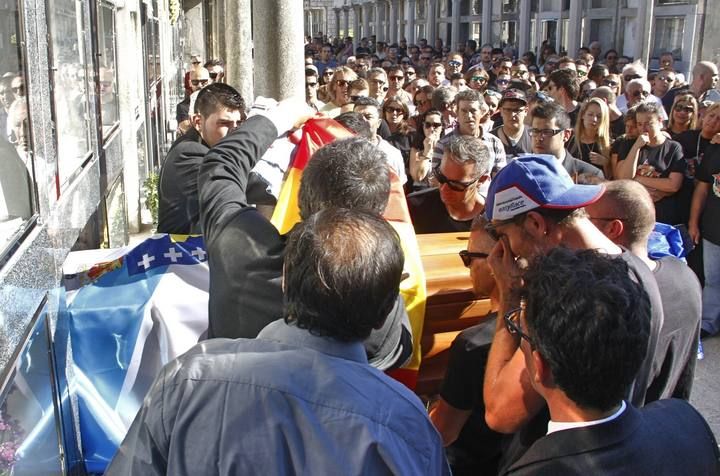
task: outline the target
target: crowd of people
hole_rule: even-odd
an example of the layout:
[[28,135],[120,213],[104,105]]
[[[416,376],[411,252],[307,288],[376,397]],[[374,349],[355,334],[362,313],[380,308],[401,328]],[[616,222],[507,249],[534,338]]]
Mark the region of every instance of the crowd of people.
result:
[[[349,38],[342,44],[311,40],[306,61],[306,97],[277,102],[260,98],[250,110],[235,89],[220,82],[200,84],[189,112],[189,128],[172,146],[161,171],[159,233],[203,233],[209,255],[210,293],[208,338],[162,370],[106,474],[246,474],[261,473],[374,474],[720,474],[720,449],[706,421],[689,403],[700,335],[720,332],[720,138],[720,103],[716,103],[717,66],[705,61],[694,66],[689,85],[673,70],[672,55],[661,55],[661,70],[650,74],[642,64],[594,43],[571,58],[544,47],[539,65],[531,53],[514,59],[514,52],[468,41],[460,53],[436,45],[387,45],[364,38],[356,50]],[[459,253],[479,297],[489,297],[491,310],[482,322],[461,332],[453,343],[440,394],[423,405],[417,396],[385,373],[403,366],[412,353],[412,334],[399,287],[406,274],[400,238],[381,216],[387,206],[393,181],[403,184],[415,233],[470,231],[467,249]],[[355,136],[327,144],[315,152],[304,170],[297,199],[302,221],[285,236],[267,218],[273,207],[272,176],[257,166],[271,153],[282,153],[281,137],[309,116],[331,117]],[[675,256],[653,256],[648,243],[657,221],[677,226],[698,246],[690,259],[693,269]],[[188,78],[205,78],[199,66]]]

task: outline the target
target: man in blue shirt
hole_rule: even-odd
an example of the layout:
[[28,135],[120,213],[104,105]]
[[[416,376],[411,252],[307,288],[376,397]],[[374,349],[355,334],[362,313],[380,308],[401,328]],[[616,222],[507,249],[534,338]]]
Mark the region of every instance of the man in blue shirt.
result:
[[[399,238],[392,227],[380,216],[367,211],[325,208],[295,226],[288,240],[284,262],[283,283],[286,304],[284,318],[268,325],[255,339],[215,339],[203,342],[163,368],[106,474],[110,475],[299,474],[378,474],[435,475],[449,474],[440,438],[418,398],[402,385],[368,364],[363,341],[372,330],[380,327],[396,301],[404,260]],[[377,153],[372,145],[349,138],[347,145],[362,153]],[[323,160],[323,148],[313,160]],[[342,142],[329,149],[337,152]]]

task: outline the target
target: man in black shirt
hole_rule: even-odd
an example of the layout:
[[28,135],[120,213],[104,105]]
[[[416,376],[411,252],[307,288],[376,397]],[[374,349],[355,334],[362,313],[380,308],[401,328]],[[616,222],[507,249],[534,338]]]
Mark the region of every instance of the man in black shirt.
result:
[[657,221],[669,224],[680,224],[681,216],[675,195],[680,189],[682,185],[685,169],[681,146],[677,142],[667,139],[662,132],[662,123],[660,117],[661,107],[654,103],[640,103],[636,110],[636,122],[639,135],[626,156],[618,156],[618,163],[616,167],[616,174],[618,179],[632,179],[637,181],[647,188],[655,203]]
[[193,116],[193,126],[188,132],[177,139],[170,149],[160,171],[160,178],[158,187],[159,203],[157,232],[161,233],[184,234],[199,233],[198,173],[203,159],[208,150],[243,121],[245,113],[245,102],[238,92],[230,86],[218,83],[206,87],[199,93],[196,103],[197,114]]
[[503,92],[502,98],[499,103],[499,108],[502,119],[502,125],[494,129],[492,133],[500,139],[504,146],[507,160],[511,160],[522,154],[531,152],[532,142],[527,129],[524,124],[525,118],[527,114],[527,99],[525,93],[518,89],[509,89]]
[[439,184],[439,188],[431,188],[408,195],[408,207],[416,234],[468,231],[473,219],[484,211],[484,203],[478,192],[478,188],[490,178],[490,155],[482,140],[471,136],[461,135],[450,139],[446,147],[441,161],[434,174]]

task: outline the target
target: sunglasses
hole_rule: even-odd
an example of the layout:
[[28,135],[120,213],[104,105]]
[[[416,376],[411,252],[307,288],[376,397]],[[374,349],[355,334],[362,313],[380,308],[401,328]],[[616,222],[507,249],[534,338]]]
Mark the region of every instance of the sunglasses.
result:
[[458,67],[462,65],[462,63],[458,61],[452,60],[448,62],[448,65],[454,67]]
[[666,76],[658,76],[657,79],[663,81],[671,83],[675,81],[675,78],[673,78]]
[[215,80],[218,76],[221,73],[209,73],[211,79]]
[[610,80],[603,80],[603,85],[612,87],[616,87],[620,84],[616,81]]
[[335,84],[341,87],[347,87],[349,83],[349,81],[342,79],[336,79],[335,82]]
[[488,257],[489,255],[486,253],[474,252],[470,252],[466,250],[459,251],[459,255],[465,267],[470,268],[473,259],[483,259]]
[[628,82],[634,79],[639,79],[643,76],[636,74],[632,75],[627,75],[623,76],[624,81],[627,82]]
[[202,63],[198,61],[194,61],[190,63],[196,65],[201,64]]
[[585,77],[587,74],[587,72],[582,70],[577,70],[577,73],[578,77]]
[[529,335],[528,335],[522,331],[518,323],[516,323],[516,319],[518,319],[524,307],[521,303],[521,307],[516,308],[511,310],[504,315],[504,323],[507,330],[509,334],[518,339],[525,339],[532,348],[534,348],[533,342]]
[[438,182],[442,185],[448,185],[449,188],[455,191],[461,192],[465,191],[470,187],[475,184],[478,180],[477,178],[473,180],[468,182],[464,182],[452,180],[447,178],[440,170],[440,166],[437,166],[434,171],[435,176]]
[[437,122],[426,122],[428,121],[424,122],[424,127],[429,128],[434,128],[432,129],[438,128],[442,126],[442,123]]
[[649,93],[648,91],[641,90],[637,90],[632,93],[632,97],[640,97],[638,96],[646,97],[650,94]]
[[400,81],[404,80],[404,76],[391,76],[390,75],[389,80],[394,81]]
[[505,79],[497,79],[496,82],[498,84],[508,84],[509,82],[509,80]]
[[385,108],[385,113],[394,113],[403,114],[404,112],[404,110],[402,108],[398,107],[393,107],[389,106]]
[[675,109],[676,111],[680,111],[688,113],[694,113],[695,111],[695,109],[691,106],[676,106]]
[[203,79],[199,80],[191,80],[191,84],[194,86],[202,85],[206,85],[209,81],[209,79]]
[[512,72],[512,76],[515,77],[520,77],[524,75],[529,73],[529,71],[525,70],[517,70]]
[[482,83],[486,82],[488,78],[487,78],[483,76],[472,76],[471,79],[471,81],[475,81],[481,83]]
[[323,76],[332,76],[334,73],[334,71],[324,71],[323,74]]

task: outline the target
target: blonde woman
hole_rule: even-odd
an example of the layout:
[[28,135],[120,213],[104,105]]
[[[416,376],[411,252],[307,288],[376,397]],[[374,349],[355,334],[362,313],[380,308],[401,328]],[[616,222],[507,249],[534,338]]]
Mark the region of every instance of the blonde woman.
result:
[[698,125],[698,102],[692,94],[680,94],[675,97],[670,113],[669,121],[666,130],[670,135],[673,140],[677,140],[682,133],[691,130],[696,129]]
[[342,113],[342,107],[351,101],[349,93],[349,83],[357,79],[357,74],[351,69],[345,66],[342,66],[335,69],[334,73],[331,80],[328,84],[328,90],[330,101],[319,111],[326,113],[329,117],[333,118]]
[[575,157],[602,169],[607,179],[612,178],[612,166],[610,162],[610,153],[609,110],[605,102],[598,98],[592,98],[581,105],[574,133],[574,138],[569,141],[568,151]]

